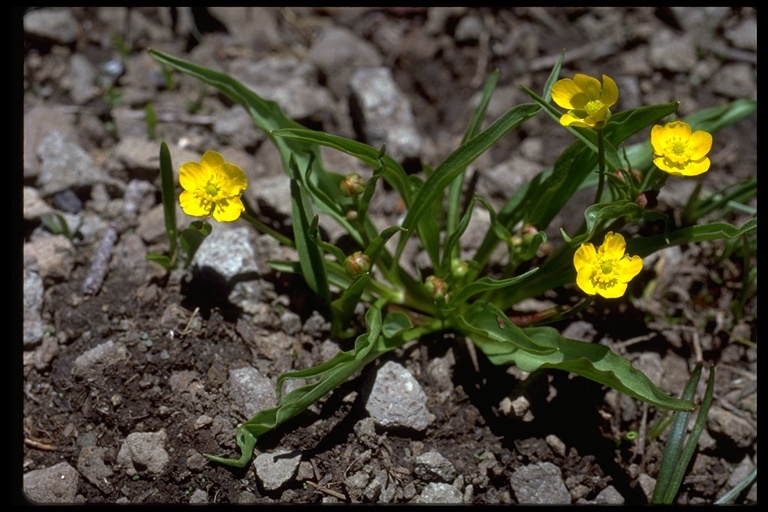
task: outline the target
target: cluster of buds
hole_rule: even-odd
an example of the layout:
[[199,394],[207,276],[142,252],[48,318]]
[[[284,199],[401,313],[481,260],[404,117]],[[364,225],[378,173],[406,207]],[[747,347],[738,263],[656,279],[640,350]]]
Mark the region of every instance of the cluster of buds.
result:
[[442,301],[447,299],[448,285],[444,280],[434,275],[429,275],[425,280],[425,286],[427,290],[435,301]]

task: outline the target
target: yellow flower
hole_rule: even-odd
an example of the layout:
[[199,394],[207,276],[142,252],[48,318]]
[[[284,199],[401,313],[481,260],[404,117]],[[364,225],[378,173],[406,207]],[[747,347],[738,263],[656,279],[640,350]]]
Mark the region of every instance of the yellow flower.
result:
[[245,209],[240,197],[241,192],[247,188],[248,183],[245,173],[237,166],[225,161],[222,155],[214,151],[208,151],[203,154],[200,163],[194,162],[188,162],[181,166],[179,177],[180,184],[184,190],[180,193],[179,202],[184,212],[188,215],[198,217],[207,217],[212,215],[218,222],[230,222],[236,220]]
[[598,79],[582,74],[576,74],[572,80],[568,78],[557,81],[552,88],[552,98],[558,106],[570,110],[559,119],[563,126],[573,126],[593,128],[602,128],[611,116],[610,108],[618,101],[618,89],[615,81],[606,75],[601,76],[603,80],[602,87]]
[[655,125],[651,131],[651,143],[653,150],[654,164],[662,170],[675,176],[695,176],[707,171],[710,166],[710,159],[706,156],[712,145],[712,135],[706,131],[700,130],[693,132],[687,123],[680,121],[668,122],[665,126]]
[[626,291],[627,283],[642,270],[643,264],[640,256],[630,256],[625,254],[626,245],[623,235],[607,232],[604,242],[596,251],[594,245],[590,243],[582,244],[574,255],[574,263],[577,273],[576,283],[584,292],[590,295],[598,294],[606,298],[614,298],[621,297]]

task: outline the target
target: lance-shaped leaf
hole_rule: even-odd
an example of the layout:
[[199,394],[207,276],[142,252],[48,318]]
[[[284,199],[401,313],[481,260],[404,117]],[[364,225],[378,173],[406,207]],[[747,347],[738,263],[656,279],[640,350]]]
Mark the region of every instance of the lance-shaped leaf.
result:
[[537,346],[551,349],[533,351],[520,349],[519,334],[515,331],[506,329],[501,332],[513,334],[514,338],[502,340],[498,336],[482,338],[470,336],[473,341],[488,357],[493,364],[500,365],[514,364],[524,371],[531,372],[541,369],[554,368],[573,373],[610,387],[620,392],[658,407],[679,411],[690,411],[696,407],[692,401],[671,397],[658,388],[646,375],[631,366],[631,363],[602,345],[574,340],[562,337],[558,331],[550,327],[533,327],[521,329],[522,335]]
[[462,314],[457,316],[455,321],[458,329],[463,333],[468,336],[490,357],[490,352],[501,356],[519,351],[534,353],[545,354],[554,352],[557,348],[538,343],[525,334],[522,329],[513,324],[504,312],[492,303],[477,301]]
[[292,174],[290,185],[293,227],[293,233],[302,273],[309,287],[316,293],[328,304],[330,297],[330,293],[321,249],[311,238],[311,230],[313,214],[310,203],[302,186],[297,162],[292,159],[290,163]]

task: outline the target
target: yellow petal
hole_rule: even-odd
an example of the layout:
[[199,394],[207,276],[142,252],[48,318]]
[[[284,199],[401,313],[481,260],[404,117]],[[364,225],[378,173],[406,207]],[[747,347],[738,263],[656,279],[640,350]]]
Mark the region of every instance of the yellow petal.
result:
[[690,137],[691,133],[691,128],[687,123],[680,121],[674,121],[666,124],[667,133],[667,138],[677,138],[682,140],[686,140]]
[[710,159],[706,157],[700,160],[689,162],[685,167],[680,173],[680,175],[689,177],[694,176],[701,174],[705,172],[709,169],[710,165]]
[[576,74],[573,79],[576,84],[588,97],[589,101],[598,100],[600,99],[601,89],[601,84],[596,78],[582,74]]
[[245,173],[236,165],[226,162],[221,167],[222,172],[225,174],[226,178],[222,184],[222,195],[227,196],[232,196],[237,195],[247,188],[248,182]]
[[587,268],[591,268],[593,264],[597,261],[597,254],[594,245],[590,243],[584,243],[574,252],[574,265],[577,272],[581,272],[582,269]]
[[223,165],[225,161],[222,155],[215,151],[209,150],[204,153],[201,159],[201,163],[205,166],[207,166],[212,169],[218,168]]
[[650,138],[652,147],[655,154],[659,155],[663,154],[666,143],[666,131],[664,127],[660,125],[653,125]]
[[582,93],[581,89],[576,84],[572,79],[565,78],[558,81],[553,85],[551,92],[553,101],[562,108],[569,109],[575,108],[572,104],[572,98],[576,95]]
[[241,214],[245,209],[240,197],[234,197],[225,200],[217,201],[216,207],[213,213],[214,219],[220,222],[231,222],[237,220]]
[[185,214],[195,217],[205,217],[209,215],[210,204],[200,200],[201,198],[192,192],[186,190],[181,192],[179,199],[180,205]]
[[643,262],[640,256],[635,255],[631,257],[626,256],[619,261],[619,267],[618,271],[620,275],[619,280],[626,283],[639,274],[643,267]]
[[671,166],[669,161],[663,156],[660,156],[653,159],[654,164],[660,169],[671,174],[675,176],[682,176],[679,168]]
[[198,162],[188,162],[180,167],[179,176],[179,181],[182,188],[186,190],[193,190],[203,186],[207,183],[208,177],[208,173]]
[[702,158],[711,150],[712,142],[712,136],[710,133],[700,130],[693,132],[689,140],[689,147],[691,151],[691,160],[698,160]]
[[601,100],[607,107],[611,107],[617,102],[618,98],[618,88],[616,82],[611,78],[606,75],[602,75],[603,83],[603,87],[602,91]]
[[589,295],[594,295],[596,291],[591,279],[591,275],[592,273],[591,268],[586,268],[579,272],[578,271],[576,282],[580,289]]
[[625,239],[621,234],[617,233],[607,232],[604,243],[601,247],[601,250],[604,251],[605,257],[612,259],[619,259],[623,257],[625,252],[626,246]]
[[626,283],[617,282],[617,284],[611,287],[603,288],[598,288],[597,291],[598,294],[606,298],[617,298],[623,296],[625,292],[627,287]]

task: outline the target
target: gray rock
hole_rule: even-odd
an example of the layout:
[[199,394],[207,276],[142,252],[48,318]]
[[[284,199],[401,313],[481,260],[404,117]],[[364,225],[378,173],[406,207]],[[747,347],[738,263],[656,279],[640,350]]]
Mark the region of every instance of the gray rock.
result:
[[254,121],[241,105],[237,104],[216,117],[213,128],[214,132],[224,144],[233,146],[244,149],[251,149],[256,147],[256,145],[265,139],[264,132],[257,128]]
[[746,50],[757,51],[757,20],[754,18],[747,18],[734,27],[725,31],[725,37],[735,46]]
[[279,489],[293,479],[297,472],[302,455],[301,451],[281,450],[270,453],[262,453],[256,457],[253,464],[256,475],[266,490],[271,491]]
[[276,394],[275,383],[264,375],[257,369],[250,367],[244,367],[236,369],[229,370],[229,394],[234,403],[245,417],[250,418],[258,412],[276,405]]
[[650,47],[649,56],[649,60],[654,67],[660,69],[664,69],[675,72],[687,72],[691,70],[697,62],[696,47],[690,34],[677,35],[671,31],[664,30],[653,33],[649,41]]
[[423,480],[428,481],[436,480],[444,482],[449,482],[456,478],[457,473],[453,463],[438,452],[434,451],[430,451],[416,457],[414,464],[414,473]]
[[44,332],[44,323],[41,315],[42,311],[44,290],[43,281],[38,273],[28,268],[24,268],[23,283],[23,344],[25,349],[31,348],[38,344],[42,339]]
[[479,40],[484,28],[482,21],[479,17],[472,15],[467,15],[462,17],[461,17],[455,31],[454,36],[457,42],[476,42]]
[[295,120],[303,120],[326,111],[333,103],[333,99],[328,90],[317,86],[317,69],[311,61],[301,60],[294,58],[271,56],[255,62],[251,59],[237,59],[230,64],[230,74],[263,98],[277,103],[288,117]]
[[26,497],[32,502],[39,504],[66,503],[74,503],[79,482],[79,474],[77,470],[66,462],[62,462],[50,467],[31,471],[24,474],[23,479],[23,491]]
[[510,484],[519,504],[571,504],[571,497],[563,480],[560,469],[552,463],[542,462],[521,467],[515,470],[510,478]]
[[41,161],[40,173],[37,184],[41,191],[42,195],[46,197],[67,189],[75,189],[92,186],[94,183],[107,181],[89,154],[78,145],[67,140],[63,133],[57,130],[53,130],[42,140],[37,149],[37,153]]
[[170,462],[170,458],[164,446],[167,439],[167,432],[162,428],[159,432],[135,432],[128,435],[122,445],[117,456],[117,463],[124,468],[130,476],[145,472],[154,475],[162,474]]
[[218,224],[211,234],[204,240],[194,257],[192,264],[193,273],[206,274],[206,280],[219,283],[229,288],[233,279],[244,274],[257,274],[259,270],[256,260],[255,249],[250,237],[253,231],[246,226],[241,226],[227,229]]
[[104,462],[105,449],[97,446],[86,446],[81,449],[78,457],[77,468],[81,475],[87,479],[91,484],[97,487],[106,494],[111,493],[114,487],[109,479],[114,475],[113,469]]
[[[279,29],[276,17],[277,8],[220,6],[221,7],[209,6],[206,10],[214,17],[221,21],[236,44],[259,52],[267,53],[271,50],[276,49],[281,43]],[[253,29],[258,26],[258,30]]]
[[285,174],[258,177],[258,186],[251,186],[243,193],[252,204],[259,205],[260,210],[274,212],[271,216],[278,219],[283,218],[290,224],[291,209],[290,181]]
[[71,241],[65,235],[52,235],[38,238],[24,244],[24,262],[33,259],[38,263],[39,275],[44,279],[51,279],[55,281],[60,281],[69,279],[75,263],[75,255],[74,248]]
[[709,410],[707,427],[714,438],[724,438],[738,447],[744,449],[752,447],[757,437],[757,433],[751,423],[735,414],[714,404]]
[[434,415],[429,412],[426,406],[426,396],[420,384],[407,369],[395,362],[389,360],[378,370],[369,396],[366,403],[366,410],[378,425],[386,427],[402,427],[409,428],[419,431],[425,430],[435,419]]
[[195,489],[191,494],[189,500],[189,504],[207,504],[209,501],[208,493],[204,490],[200,489]]
[[25,112],[23,121],[24,137],[24,177],[28,179],[37,177],[40,172],[40,163],[37,153],[37,149],[44,138],[54,130],[61,132],[67,140],[77,140],[77,131],[74,126],[74,119],[72,114],[67,112],[62,108],[51,105],[44,104],[40,106],[36,106]]
[[81,54],[75,53],[70,58],[70,67],[69,71],[70,85],[69,94],[75,104],[82,105],[97,97],[100,93],[99,88],[95,85],[98,75],[98,71],[88,58]]
[[656,480],[645,473],[640,473],[637,479],[639,485],[649,502],[651,501],[656,485]]
[[29,187],[23,187],[23,218],[26,220],[34,220],[38,219],[44,215],[53,213],[54,211],[40,196],[36,188]]
[[73,13],[71,8],[44,8],[30,11],[24,15],[23,24],[24,30],[28,36],[34,36],[48,39],[60,44],[67,45],[73,43],[77,40],[77,34],[79,29],[79,25]]
[[731,8],[722,6],[710,6],[706,7],[670,7],[680,25],[687,31],[703,31],[710,30],[725,20],[730,14]]
[[108,340],[107,342],[100,344],[77,357],[73,363],[72,374],[78,377],[82,377],[90,379],[97,379],[102,377],[105,370],[111,366],[124,363],[128,360],[128,351],[124,344],[120,342],[116,343],[112,340]]
[[729,98],[739,98],[756,99],[756,80],[754,75],[755,71],[752,65],[748,63],[730,63],[722,66],[711,78],[711,84],[712,90]]
[[338,99],[347,98],[349,80],[353,73],[360,67],[374,67],[382,65],[383,59],[375,47],[367,41],[359,37],[355,33],[348,29],[336,26],[326,26],[309,49],[308,57],[320,70],[327,78],[328,87]]
[[595,504],[604,505],[624,505],[625,501],[624,497],[616,490],[614,486],[610,485],[599,492],[594,501]]
[[438,503],[459,504],[463,503],[463,494],[451,484],[431,482],[425,487],[418,498],[418,503]]
[[378,148],[386,144],[388,154],[397,161],[419,157],[423,142],[415,123],[409,99],[399,90],[389,68],[378,67],[376,68],[362,68],[353,74],[350,81],[353,108],[352,115],[357,118],[364,137],[371,146]]

